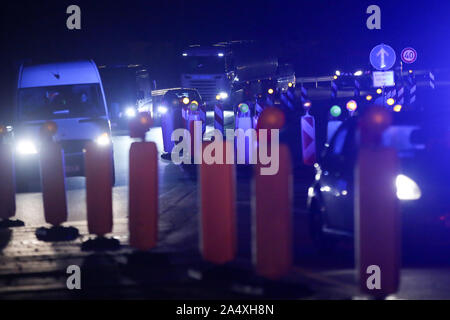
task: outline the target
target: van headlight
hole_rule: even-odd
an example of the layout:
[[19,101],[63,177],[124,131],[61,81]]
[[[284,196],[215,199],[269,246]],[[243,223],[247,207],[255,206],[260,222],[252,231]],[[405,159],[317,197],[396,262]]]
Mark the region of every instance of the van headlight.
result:
[[404,175],[401,174],[396,177],[396,181],[395,182],[397,191],[396,194],[398,199],[401,200],[415,200],[420,199],[421,195],[421,191],[419,187],[415,181],[408,177]]
[[127,107],[125,111],[125,115],[129,118],[134,118],[136,116],[136,112],[135,108],[131,107]]
[[168,110],[167,107],[163,106],[158,106],[157,110],[159,114],[166,114]]
[[20,154],[24,155],[28,155],[37,154],[37,150],[36,146],[34,142],[30,140],[20,140],[16,145],[16,151]]
[[103,133],[99,136],[98,136],[96,140],[95,140],[98,145],[102,146],[106,146],[110,144],[111,142],[111,140],[109,134],[105,132],[106,133]]

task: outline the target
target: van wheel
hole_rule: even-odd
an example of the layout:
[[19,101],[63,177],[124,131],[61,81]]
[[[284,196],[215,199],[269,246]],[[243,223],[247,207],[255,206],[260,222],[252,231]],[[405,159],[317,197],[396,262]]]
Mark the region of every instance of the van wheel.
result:
[[336,248],[336,240],[331,236],[327,234],[323,231],[324,224],[323,213],[320,209],[316,199],[313,199],[309,211],[309,220],[310,234],[313,241],[314,245],[320,254],[328,254],[333,252]]

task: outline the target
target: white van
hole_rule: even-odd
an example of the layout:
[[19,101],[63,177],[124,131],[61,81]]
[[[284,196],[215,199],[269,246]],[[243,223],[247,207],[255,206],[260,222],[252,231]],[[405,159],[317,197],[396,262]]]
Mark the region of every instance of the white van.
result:
[[31,181],[39,180],[39,165],[38,156],[40,144],[39,139],[39,129],[44,122],[50,120],[56,122],[58,129],[54,139],[61,144],[64,151],[66,176],[84,176],[84,160],[83,149],[87,141],[95,141],[100,145],[111,145],[111,132],[107,106],[100,76],[96,64],[91,60],[89,61],[81,61],[35,65],[22,65],[19,71],[18,82],[17,102],[15,111],[14,134],[16,157],[16,177],[18,189],[27,189],[26,185]]

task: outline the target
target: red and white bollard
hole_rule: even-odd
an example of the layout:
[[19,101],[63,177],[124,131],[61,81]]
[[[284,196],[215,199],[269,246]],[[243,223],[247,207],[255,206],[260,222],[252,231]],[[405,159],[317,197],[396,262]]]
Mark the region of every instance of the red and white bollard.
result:
[[148,115],[142,114],[130,123],[130,136],[142,139],[142,141],[132,143],[130,149],[129,158],[129,241],[131,246],[139,250],[145,251],[153,248],[157,245],[158,231],[158,171],[157,148],[155,142],[145,142],[145,134],[149,129],[151,125],[151,119]]
[[[222,148],[223,164],[215,164],[202,163],[200,168],[201,204],[201,250],[204,260],[221,265],[234,259],[236,250],[236,229],[235,206],[235,168],[234,164],[226,164],[225,157],[227,151],[233,147],[227,142],[222,142],[218,148]],[[203,148],[204,152],[219,142],[203,143]]]
[[114,238],[105,238],[105,235],[113,231],[112,191],[113,161],[113,155],[111,143],[100,145],[93,141],[86,144],[85,159],[86,194],[88,229],[89,233],[97,236],[97,238],[89,240],[83,243],[82,250],[93,250],[118,249],[120,245],[119,241]]
[[14,158],[11,144],[6,141],[7,130],[5,126],[0,126],[0,182],[0,225],[5,227],[18,226],[22,226],[24,222],[17,220],[13,221],[9,219],[14,217],[16,211],[15,188]]
[[214,107],[214,128],[224,134],[224,117],[223,104],[221,101],[217,101]]
[[379,298],[383,298],[398,291],[400,279],[401,247],[401,220],[395,186],[395,180],[398,173],[398,160],[396,151],[392,148],[382,147],[381,142],[381,137],[384,130],[390,125],[391,115],[383,107],[372,107],[362,118],[359,125],[361,141],[361,146],[355,171],[355,254],[361,292]]
[[[274,175],[262,175],[261,170],[264,166],[259,163],[255,166],[254,183],[255,194],[253,212],[253,222],[254,226],[253,243],[255,250],[253,254],[257,273],[262,276],[271,279],[277,279],[288,273],[292,265],[292,175],[291,158],[289,148],[285,145],[280,145],[279,152],[279,171]],[[285,121],[283,112],[276,108],[270,107],[265,109],[261,115],[258,125],[258,129],[281,129]],[[270,144],[270,135],[267,136]]]
[[315,122],[314,117],[310,115],[307,111],[306,114],[301,117],[301,124],[302,150],[303,162],[305,165],[312,166],[316,161],[316,150],[315,127]]
[[64,154],[60,145],[53,140],[53,135],[57,132],[57,127],[56,123],[49,121],[42,126],[40,131],[42,144],[39,152],[40,158],[40,165],[42,192],[43,196],[44,213],[46,222],[54,226],[57,226],[67,221],[68,214],[67,211],[67,205],[65,184]]
[[79,235],[78,229],[71,227],[65,227],[61,224],[66,222],[68,217],[65,183],[64,153],[61,147],[53,138],[57,131],[57,127],[56,123],[52,121],[48,121],[41,126],[40,130],[41,144],[39,152],[41,181],[45,221],[53,226],[50,228],[41,227],[36,230],[36,235],[39,240],[48,241],[64,241],[76,239]]
[[86,181],[86,193],[87,209],[88,227],[89,233],[102,236],[112,232],[113,224],[112,201],[112,151],[111,146],[101,146],[93,142],[89,142],[86,146],[85,159]]
[[186,128],[189,132],[191,145],[190,150],[191,154],[191,158],[193,158],[195,164],[199,164],[203,161],[201,159],[202,155],[201,155],[203,136],[203,121],[200,108],[198,102],[192,101],[189,106],[187,113]]
[[253,119],[251,116],[251,111],[249,105],[246,103],[240,103],[237,108],[235,115],[235,129],[236,131],[240,129],[243,131],[237,131],[237,135],[235,138],[235,155],[237,164],[252,164],[256,163],[256,138],[251,135],[245,135],[246,132],[252,133],[248,130],[253,128]]

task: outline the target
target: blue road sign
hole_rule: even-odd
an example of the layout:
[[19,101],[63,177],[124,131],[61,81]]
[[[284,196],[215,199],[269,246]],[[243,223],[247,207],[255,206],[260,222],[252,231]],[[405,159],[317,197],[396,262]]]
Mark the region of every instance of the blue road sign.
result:
[[383,71],[391,69],[395,63],[396,59],[396,54],[393,48],[385,44],[381,44],[374,47],[370,53],[370,61],[373,67],[378,70]]

